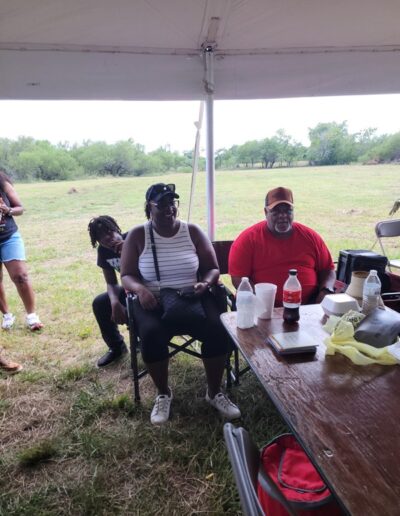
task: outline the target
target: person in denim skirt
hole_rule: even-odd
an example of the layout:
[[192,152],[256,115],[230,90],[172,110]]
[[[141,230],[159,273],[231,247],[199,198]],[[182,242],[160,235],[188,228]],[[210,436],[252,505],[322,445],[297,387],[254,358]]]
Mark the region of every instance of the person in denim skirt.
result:
[[13,327],[15,320],[15,316],[9,311],[3,283],[3,264],[16,287],[19,295],[24,305],[26,312],[25,322],[27,327],[32,331],[40,330],[43,326],[38,316],[35,311],[35,295],[28,274],[25,255],[24,243],[16,225],[14,217],[23,215],[24,209],[8,175],[6,173],[4,169],[0,169],[0,310],[3,314],[2,325],[2,330],[9,330]]

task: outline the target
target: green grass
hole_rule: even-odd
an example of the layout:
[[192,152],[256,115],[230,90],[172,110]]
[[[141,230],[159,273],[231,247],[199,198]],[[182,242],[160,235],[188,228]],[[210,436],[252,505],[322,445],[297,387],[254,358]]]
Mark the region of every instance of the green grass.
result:
[[[141,381],[142,404],[134,404],[128,358],[102,372],[93,366],[105,349],[91,311],[92,298],[104,289],[104,281],[88,238],[87,225],[91,217],[102,214],[112,214],[125,230],[144,221],[143,198],[149,184],[156,181],[175,182],[181,197],[181,217],[186,219],[190,185],[190,175],[176,174],[162,177],[85,180],[61,183],[17,184],[17,190],[26,208],[24,216],[17,219],[26,244],[30,274],[36,291],[38,312],[45,324],[45,331],[33,335],[24,328],[23,310],[14,288],[5,274],[5,284],[11,310],[18,316],[15,330],[0,335],[2,345],[10,357],[23,363],[25,371],[11,378],[0,376],[0,515],[22,515],[199,514],[240,514],[240,506],[222,436],[222,421],[204,401],[205,381],[201,362],[177,355],[171,364],[171,384],[175,395],[172,421],[162,428],[153,428],[148,421],[155,390],[147,377]],[[243,229],[263,218],[263,202],[266,190],[282,184],[293,189],[296,203],[295,218],[321,232],[335,259],[342,248],[370,248],[374,242],[374,224],[386,217],[395,199],[399,197],[399,167],[387,165],[218,172],[216,176],[216,239],[232,239]],[[258,445],[285,429],[284,425],[252,374],[248,374],[231,394],[243,412],[242,424],[249,429]],[[205,174],[198,176],[192,220],[206,229]],[[71,187],[76,188],[77,194],[67,194]],[[393,257],[399,249],[393,245]]]

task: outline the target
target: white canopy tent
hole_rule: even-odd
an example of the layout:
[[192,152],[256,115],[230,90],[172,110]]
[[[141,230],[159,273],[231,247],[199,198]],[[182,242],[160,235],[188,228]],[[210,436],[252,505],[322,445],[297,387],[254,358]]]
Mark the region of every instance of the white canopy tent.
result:
[[214,237],[213,99],[247,99],[383,93],[400,93],[400,32],[398,26],[400,3],[396,0],[338,0],[334,3],[314,0],[12,0],[0,0],[0,99],[200,100],[206,98],[207,114],[207,175],[209,235]]

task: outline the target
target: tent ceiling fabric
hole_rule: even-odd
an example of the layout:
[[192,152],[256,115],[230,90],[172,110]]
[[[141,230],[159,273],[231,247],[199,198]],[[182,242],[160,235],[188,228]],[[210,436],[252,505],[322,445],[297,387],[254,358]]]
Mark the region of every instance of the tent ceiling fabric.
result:
[[203,44],[210,44],[214,49],[215,99],[271,98],[400,92],[400,33],[398,26],[400,7],[398,0],[337,0],[331,3],[314,0],[194,0],[0,0],[0,99],[115,99],[138,100],[182,100],[201,99],[204,95],[204,81]]

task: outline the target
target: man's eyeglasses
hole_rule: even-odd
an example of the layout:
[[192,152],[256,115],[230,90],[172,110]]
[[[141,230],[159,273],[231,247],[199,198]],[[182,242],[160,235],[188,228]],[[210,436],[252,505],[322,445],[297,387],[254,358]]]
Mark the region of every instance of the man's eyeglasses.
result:
[[151,200],[151,204],[157,208],[159,210],[163,210],[168,208],[171,207],[179,208],[179,200],[173,199],[171,200],[160,201],[159,203],[152,202]]
[[285,215],[289,215],[289,216],[293,215],[293,208],[289,206],[278,206],[268,211],[270,212],[272,216],[277,216],[281,214]]

